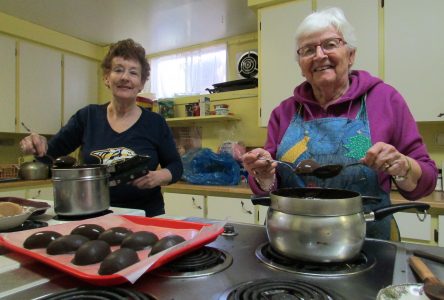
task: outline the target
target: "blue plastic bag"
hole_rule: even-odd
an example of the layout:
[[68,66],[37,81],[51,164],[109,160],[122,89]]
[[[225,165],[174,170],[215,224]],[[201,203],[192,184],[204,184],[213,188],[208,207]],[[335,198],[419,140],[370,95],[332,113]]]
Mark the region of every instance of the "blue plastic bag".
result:
[[229,153],[222,153],[218,154],[207,148],[203,148],[190,151],[182,156],[184,171],[182,179],[192,184],[209,185],[237,185],[240,181],[240,166]]

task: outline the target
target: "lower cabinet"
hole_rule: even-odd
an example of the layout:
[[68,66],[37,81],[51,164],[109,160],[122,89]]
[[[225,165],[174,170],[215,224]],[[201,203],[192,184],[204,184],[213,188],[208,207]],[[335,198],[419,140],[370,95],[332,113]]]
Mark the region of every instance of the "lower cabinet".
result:
[[186,217],[197,217],[204,218],[205,216],[204,195],[195,195],[175,193],[163,193],[164,200],[165,204],[165,210],[166,214],[171,216]]
[[270,207],[266,206],[258,205],[258,224],[263,225],[265,225],[265,223],[267,216],[268,208]]
[[0,197],[13,197],[22,198],[26,198],[26,190],[24,189],[20,189],[16,190],[9,190],[1,191],[0,193]]
[[[420,213],[419,214],[413,213],[402,212],[394,213],[394,216],[399,228],[401,239],[403,241],[411,239],[416,241],[421,242],[428,244],[431,243],[431,244],[435,243],[434,238],[432,222],[432,217],[428,214],[425,215]],[[425,218],[422,222],[418,218]]]
[[438,246],[443,247],[444,247],[444,215],[439,215],[438,218]]
[[26,198],[29,199],[42,199],[54,201],[53,187],[39,187],[41,188],[36,188],[28,189],[26,194]]
[[229,222],[231,221],[255,224],[257,219],[257,214],[254,206],[249,199],[241,198],[221,197],[211,196],[207,197],[208,212],[207,217],[211,219],[227,220]]
[[53,191],[53,187],[51,186],[42,186],[40,187],[31,188],[13,189],[7,189],[0,191],[0,197],[16,197],[28,199],[35,199],[54,200]]

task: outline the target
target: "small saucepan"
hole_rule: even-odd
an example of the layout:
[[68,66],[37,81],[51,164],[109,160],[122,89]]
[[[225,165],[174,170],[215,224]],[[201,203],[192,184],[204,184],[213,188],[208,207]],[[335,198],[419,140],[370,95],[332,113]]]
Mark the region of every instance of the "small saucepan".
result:
[[[364,243],[366,232],[366,222],[378,220],[398,211],[414,208],[423,211],[429,209],[430,205],[422,203],[410,203],[387,206],[368,213],[363,212],[363,203],[365,197],[356,192],[345,190],[321,188],[284,188],[272,192],[270,197],[255,197],[251,198],[253,204],[269,206],[266,221],[266,229],[269,241],[274,250],[289,258],[305,261],[326,263],[350,261],[358,256]],[[371,201],[375,197],[369,197]]]

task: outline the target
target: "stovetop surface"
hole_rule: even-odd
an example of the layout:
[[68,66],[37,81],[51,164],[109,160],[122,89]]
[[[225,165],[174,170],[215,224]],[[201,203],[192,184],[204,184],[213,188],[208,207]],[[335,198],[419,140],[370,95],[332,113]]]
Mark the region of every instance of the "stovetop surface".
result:
[[[377,292],[382,288],[392,283],[394,259],[396,254],[396,246],[389,243],[373,240],[366,241],[363,250],[368,253],[373,253],[376,257],[377,263],[366,271],[356,274],[332,276],[302,275],[279,270],[270,267],[259,261],[255,254],[256,249],[262,244],[268,241],[264,227],[238,224],[234,224],[235,231],[239,234],[235,236],[221,236],[209,246],[225,250],[230,253],[233,258],[233,263],[227,270],[208,276],[183,280],[179,279],[159,278],[154,274],[147,274],[144,279],[135,283],[134,288],[150,293],[161,299],[213,299],[222,300],[226,291],[241,283],[260,279],[277,280],[295,280],[310,283],[338,295],[335,299],[356,299],[356,295],[360,295],[360,299],[375,299]],[[174,290],[174,294],[167,292]]]
[[[268,241],[264,226],[233,223],[237,236],[220,236],[208,246],[222,250],[230,254],[232,262],[229,267],[215,274],[189,278],[173,278],[158,276],[155,270],[142,276],[134,285],[126,284],[119,286],[144,292],[159,300],[170,299],[185,300],[192,299],[219,300],[226,299],[227,292],[239,284],[255,280],[274,281],[272,280],[297,281],[311,284],[329,292],[334,295],[334,299],[375,299],[379,290],[388,285],[418,281],[406,263],[408,257],[411,253],[410,249],[422,249],[439,255],[439,248],[408,244],[393,243],[377,240],[366,240],[362,251],[374,256],[375,261],[374,266],[356,274],[342,274],[335,276],[325,276],[298,274],[279,270],[268,266],[259,260],[255,254],[257,248]],[[0,265],[3,266],[2,260],[13,260],[21,263],[22,267],[9,272],[7,265],[0,273],[0,299],[30,299],[76,287],[88,287],[88,284],[62,273],[50,267],[14,253],[0,255]],[[428,262],[429,266],[439,279],[444,279],[444,269],[441,265]]]

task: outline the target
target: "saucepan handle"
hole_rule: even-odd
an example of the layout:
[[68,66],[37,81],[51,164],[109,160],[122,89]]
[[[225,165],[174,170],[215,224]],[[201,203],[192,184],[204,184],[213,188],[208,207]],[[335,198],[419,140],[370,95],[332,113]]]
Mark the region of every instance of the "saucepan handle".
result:
[[423,203],[415,202],[411,202],[413,203],[407,203],[397,204],[381,208],[376,210],[370,213],[374,215],[374,220],[378,220],[382,219],[387,216],[397,212],[414,208],[421,212],[427,211],[430,207],[430,205]]
[[382,198],[373,196],[361,196],[361,197],[363,204],[379,204],[382,200]]
[[255,205],[270,206],[271,204],[271,200],[270,196],[258,196],[255,195],[251,196],[251,202]]

